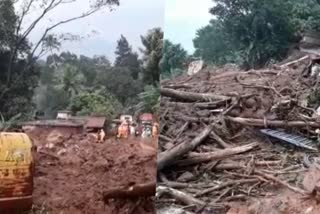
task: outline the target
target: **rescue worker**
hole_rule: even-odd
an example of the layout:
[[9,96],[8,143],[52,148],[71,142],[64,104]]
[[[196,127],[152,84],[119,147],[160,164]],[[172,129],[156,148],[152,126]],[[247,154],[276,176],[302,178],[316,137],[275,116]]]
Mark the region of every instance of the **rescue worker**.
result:
[[128,138],[129,132],[130,131],[129,128],[129,124],[125,121],[124,121],[121,126],[122,126],[122,129],[121,136],[126,139]]
[[101,139],[100,141],[100,130],[95,134],[96,138],[96,143],[100,143]]
[[158,137],[158,133],[159,125],[156,121],[153,125],[152,130],[152,135],[155,139],[156,138]]
[[122,138],[123,132],[123,124],[120,124],[118,128],[118,132],[117,136],[118,140],[120,138]]
[[103,129],[100,129],[98,135],[98,143],[103,143],[105,139],[105,133]]

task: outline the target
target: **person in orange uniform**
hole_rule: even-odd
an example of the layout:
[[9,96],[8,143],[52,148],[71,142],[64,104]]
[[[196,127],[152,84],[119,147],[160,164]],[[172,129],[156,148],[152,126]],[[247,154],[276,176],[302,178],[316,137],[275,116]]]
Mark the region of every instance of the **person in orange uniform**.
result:
[[125,120],[119,127],[119,131],[118,138],[126,138],[124,139],[128,138],[129,132],[129,126],[127,122]]
[[154,138],[157,138],[158,137],[158,133],[159,125],[156,121],[153,125],[152,134]]
[[118,128],[118,131],[117,138],[121,138],[123,135],[123,126],[121,123]]

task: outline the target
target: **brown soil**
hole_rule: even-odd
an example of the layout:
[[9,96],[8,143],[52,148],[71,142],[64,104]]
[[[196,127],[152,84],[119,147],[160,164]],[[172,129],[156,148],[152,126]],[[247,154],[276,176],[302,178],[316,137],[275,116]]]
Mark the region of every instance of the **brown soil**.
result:
[[38,147],[38,152],[36,158],[36,171],[34,179],[34,203],[36,208],[44,208],[53,214],[57,213],[72,214],[129,213],[154,213],[154,209],[153,198],[138,198],[134,200],[121,200],[116,199],[106,202],[103,201],[103,193],[110,188],[120,187],[135,184],[142,184],[156,179],[156,143],[151,140],[143,142],[139,139],[121,140],[110,139],[102,144],[95,143],[90,136],[76,135],[63,142],[56,143],[47,148],[37,136],[32,136]]
[[257,199],[252,199],[252,201],[245,204],[233,204],[227,214],[257,214],[255,213],[264,214],[318,214],[320,209],[320,204],[318,204],[316,200],[312,199],[305,198],[299,195],[287,190],[281,190],[282,192],[275,193],[274,196]]

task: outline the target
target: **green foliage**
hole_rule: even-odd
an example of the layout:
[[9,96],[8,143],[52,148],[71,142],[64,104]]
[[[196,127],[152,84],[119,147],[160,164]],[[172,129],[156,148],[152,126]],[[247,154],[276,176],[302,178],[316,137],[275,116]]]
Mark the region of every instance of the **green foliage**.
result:
[[196,55],[200,56],[206,60],[213,63],[218,64],[229,62],[236,62],[250,68],[262,67],[271,59],[278,60],[285,56],[290,45],[294,38],[294,29],[290,19],[291,11],[291,6],[288,1],[266,0],[216,0],[217,4],[209,11],[217,17],[207,26],[199,30],[195,39],[194,43],[196,50]]
[[305,31],[305,30],[320,31],[320,5],[318,1],[316,0],[292,0],[287,2],[289,3],[291,9],[290,14],[291,21],[293,26],[295,27],[295,31],[298,33]]
[[12,117],[8,120],[6,121],[4,117],[0,113],[0,131],[6,131],[11,128],[16,124],[18,119],[20,119],[22,115],[20,114],[18,114]]
[[[37,86],[39,71],[37,67],[33,64],[28,64],[28,59],[18,58],[15,59],[12,64],[10,63],[11,55],[10,49],[12,45],[17,37],[15,34],[15,28],[18,19],[15,13],[12,1],[10,0],[5,0],[0,2],[0,75],[0,113],[2,113],[5,118],[10,118],[19,113],[23,113],[23,117],[27,118],[33,110],[34,106],[32,102],[33,90]],[[19,48],[17,49],[17,53],[25,55],[28,55],[30,48],[26,40],[22,38]]]
[[187,51],[183,49],[181,45],[179,44],[174,44],[168,40],[164,40],[163,51],[163,55],[161,61],[160,60],[161,75],[168,76],[173,76],[177,74],[177,73],[180,74],[181,70],[185,68],[185,64],[183,64],[187,61],[188,57]]
[[219,21],[215,20],[211,20],[210,25],[206,26],[202,28],[197,31],[196,37],[193,41],[195,49],[195,56],[201,56],[203,60],[209,62],[213,62],[219,65],[224,64],[228,62],[239,62],[242,60],[236,59],[236,54],[232,50],[233,48],[231,43],[226,40],[226,36],[222,25]]
[[131,75],[130,76],[131,72],[128,68],[120,67],[115,67],[111,69],[104,71],[101,75],[99,80],[99,84],[103,86],[105,89],[105,91],[111,93],[117,97],[120,102],[124,105],[131,105],[130,100],[135,99],[136,99],[138,94],[143,90],[143,88],[141,80],[134,80]]
[[140,102],[137,104],[136,108],[138,112],[146,112],[159,113],[160,107],[160,93],[159,86],[158,86],[149,85],[145,86],[144,92],[140,93],[139,96]]
[[162,28],[156,28],[149,30],[146,36],[141,36],[141,40],[144,47],[141,51],[143,54],[143,61],[145,65],[145,66],[143,70],[143,83],[146,85],[156,85],[159,81],[160,71],[160,67],[159,65],[162,58],[163,40],[163,33],[161,29]]
[[[163,34],[159,28],[149,32],[146,37],[142,37],[144,44],[144,59],[145,67],[142,75],[142,62],[123,36],[118,42],[117,59],[114,68],[105,56],[96,56],[92,57],[78,56],[69,52],[63,52],[59,54],[53,54],[54,50],[59,50],[66,35],[55,35],[48,31],[40,36],[41,40],[33,45],[28,42],[28,37],[40,20],[32,20],[27,24],[30,28],[24,29],[19,27],[19,20],[23,18],[16,15],[12,0],[2,0],[0,4],[0,111],[4,118],[10,118],[20,112],[23,119],[31,119],[36,110],[45,112],[47,117],[55,117],[56,112],[71,107],[80,114],[87,114],[95,112],[110,115],[118,113],[124,107],[132,106],[138,102],[138,94],[143,91],[142,78],[151,84],[156,84],[159,77],[159,62],[161,57],[162,39]],[[60,1],[50,7],[50,1],[36,0],[30,2],[30,7],[24,7],[29,4],[23,4],[19,15],[24,10],[25,14],[29,14],[29,9],[41,10],[44,17],[48,11],[53,12],[56,8],[64,3]],[[95,0],[90,2],[89,11],[83,13],[78,19],[86,17],[102,8],[111,7],[119,4],[119,0]],[[36,60],[46,54],[51,54],[46,61]],[[58,23],[65,24],[67,20]],[[72,34],[69,39],[74,39]]]
[[15,37],[15,33],[14,31],[17,24],[17,20],[18,18],[15,13],[12,0],[1,0],[0,3],[0,50],[1,50],[6,46],[11,46]]
[[73,98],[70,104],[70,109],[78,115],[84,116],[85,115],[90,115],[91,113],[95,113],[102,114],[108,117],[113,117],[118,114],[121,110],[122,107],[120,103],[113,96],[109,95],[102,95],[95,93],[81,93]]
[[[49,117],[55,117],[56,112],[67,108],[71,105],[71,101],[78,97],[82,93],[97,94],[107,98],[109,102],[115,102],[115,106],[119,102],[125,107],[135,105],[138,101],[138,94],[143,91],[142,81],[138,79],[136,80],[132,77],[130,67],[112,67],[109,61],[104,56],[96,56],[92,58],[84,56],[77,57],[76,55],[66,52],[64,52],[59,55],[48,56],[46,64],[41,69],[42,71],[40,85],[37,89],[35,99],[37,104],[38,110],[43,111]],[[84,113],[89,113],[85,110],[94,109],[100,111],[113,112],[107,109],[103,109],[98,103],[98,106],[85,108]],[[109,100],[109,94],[117,98]],[[109,109],[108,105],[114,105],[112,103],[105,106]]]
[[70,65],[66,64],[63,69],[62,80],[62,85],[63,90],[69,94],[70,96],[71,97],[78,94],[80,89],[82,88],[80,88],[84,81],[84,78],[82,74],[77,69],[77,67]]
[[121,37],[117,42],[117,48],[115,52],[116,56],[115,63],[115,67],[122,67],[130,69],[131,76],[135,79],[138,79],[140,71],[141,71],[141,63],[139,59],[138,58],[138,54],[132,52],[132,49],[127,40],[122,34]]
[[[0,111],[4,116],[6,118],[10,118],[17,114],[22,113],[24,118],[29,118],[32,114],[35,108],[35,107],[32,101],[33,93],[38,84],[39,69],[35,66],[28,66],[26,69],[27,63],[25,60],[18,60],[15,64],[11,74],[12,83],[7,86],[7,72],[0,72],[0,91],[1,93],[4,89],[7,93],[4,94],[3,99],[5,102],[1,103],[0,107]],[[0,53],[0,71],[7,71],[8,69],[9,53]]]

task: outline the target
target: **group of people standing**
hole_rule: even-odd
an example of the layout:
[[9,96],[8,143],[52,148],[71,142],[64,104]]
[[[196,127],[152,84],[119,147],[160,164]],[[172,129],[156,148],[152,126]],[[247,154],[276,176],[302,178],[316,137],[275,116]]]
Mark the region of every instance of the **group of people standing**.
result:
[[118,130],[117,138],[127,138],[132,135],[135,135],[135,128],[133,124],[128,121],[124,121],[119,125]]
[[118,131],[117,138],[128,138],[129,136],[133,136],[137,137],[139,135],[144,138],[149,137],[157,137],[158,135],[158,131],[159,127],[158,123],[155,122],[148,125],[144,124],[143,123],[141,127],[140,130],[136,124],[129,121],[123,121],[118,128]]

